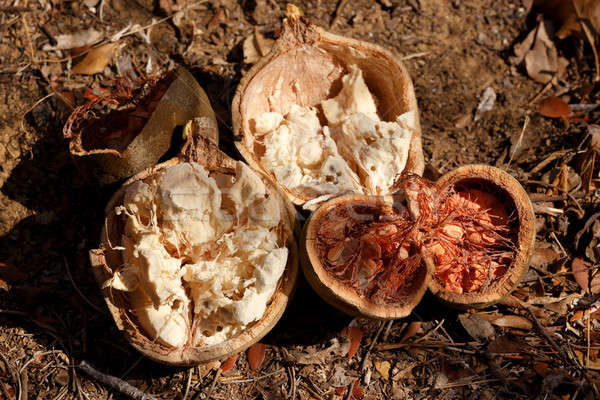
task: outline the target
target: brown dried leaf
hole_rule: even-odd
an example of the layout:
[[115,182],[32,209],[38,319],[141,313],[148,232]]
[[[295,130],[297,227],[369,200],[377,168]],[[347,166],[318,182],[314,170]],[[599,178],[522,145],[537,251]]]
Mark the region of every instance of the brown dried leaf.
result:
[[357,383],[355,383],[352,390],[352,396],[357,399],[361,399],[363,398],[365,394],[365,390],[364,387],[363,387]]
[[505,335],[506,336],[500,336],[490,342],[488,346],[488,351],[491,353],[499,354],[516,353],[520,353],[524,350],[525,346],[522,342]]
[[404,342],[412,337],[417,334],[420,329],[422,325],[422,321],[415,321],[411,322],[403,336],[400,341],[400,343],[404,343]]
[[475,314],[461,314],[458,318],[462,325],[469,335],[475,339],[486,339],[494,335],[495,333],[493,326],[479,315]]
[[266,345],[262,343],[256,343],[250,347],[247,352],[247,356],[250,367],[254,372],[259,372],[261,365],[264,360],[266,351]]
[[46,51],[59,50],[66,50],[75,48],[79,48],[92,45],[100,41],[104,36],[102,32],[99,32],[92,28],[71,34],[62,34],[54,37],[56,44],[53,45],[47,44],[43,46],[42,50]]
[[600,293],[600,273],[596,273],[592,279],[590,285],[591,292],[592,294],[596,294]]
[[309,346],[304,348],[304,351],[292,350],[288,352],[291,357],[288,358],[288,361],[306,365],[326,363],[329,358],[347,355],[350,347],[350,340],[341,343],[337,338],[333,338],[327,347],[317,351],[315,346]]
[[553,118],[566,118],[571,114],[571,110],[568,104],[564,102],[560,97],[550,96],[542,101],[537,107],[537,111],[542,115],[546,117]]
[[108,43],[101,46],[94,48],[87,53],[83,60],[74,66],[72,70],[72,74],[85,74],[90,75],[103,72],[106,67],[108,66],[112,59],[113,54],[119,44],[117,43]]
[[582,28],[572,3],[576,3],[577,7],[581,14],[582,19],[587,20],[597,32],[600,32],[600,3],[596,0],[535,0],[536,9],[540,10],[545,16],[559,23],[561,26],[557,34],[558,39],[563,39],[573,34],[582,34]]
[[540,268],[548,264],[561,258],[561,254],[552,248],[551,247],[547,248],[536,248],[530,260],[530,265],[531,265],[537,268]]
[[235,365],[238,359],[239,355],[240,354],[235,354],[230,357],[223,363],[221,367],[222,373],[225,373],[232,369]]
[[389,373],[391,366],[390,362],[388,361],[374,360],[373,363],[375,368],[379,373],[382,377],[386,382],[389,378]]
[[568,62],[565,58],[559,57],[555,45],[549,37],[545,27],[544,21],[541,21],[537,28],[535,41],[532,47],[525,56],[525,65],[529,76],[533,79],[541,83],[546,83],[552,79],[554,75],[563,75]]
[[591,264],[587,262],[580,258],[574,258],[571,264],[571,269],[575,280],[583,290],[587,293],[589,292],[589,271]]
[[532,47],[535,39],[537,28],[533,28],[524,40],[524,41],[515,45],[514,48],[515,57],[513,57],[509,60],[514,64],[517,65],[521,63],[525,58],[525,57]]
[[573,351],[576,356],[581,364],[586,368],[596,370],[600,370],[600,359],[598,356],[598,350],[591,351],[589,360],[585,353],[574,348]]
[[600,154],[600,125],[589,125],[588,128],[588,135],[589,133],[591,139],[590,142],[590,148]]
[[261,58],[269,53],[274,43],[274,40],[265,38],[255,26],[254,33],[247,37],[244,41],[243,46],[244,62],[249,64],[253,64]]
[[515,315],[506,315],[493,320],[492,323],[497,326],[509,328],[513,328],[526,330],[530,330],[533,326],[531,322],[526,318],[521,316]]
[[348,327],[343,330],[342,335],[350,338],[350,347],[347,355],[350,360],[356,353],[358,351],[363,334],[362,330],[358,327]]

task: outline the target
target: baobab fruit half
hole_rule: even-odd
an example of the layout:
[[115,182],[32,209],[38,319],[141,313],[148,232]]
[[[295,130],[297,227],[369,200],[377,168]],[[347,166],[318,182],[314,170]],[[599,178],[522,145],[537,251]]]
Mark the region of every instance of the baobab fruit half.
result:
[[281,35],[270,52],[253,66],[239,83],[232,105],[232,120],[238,148],[245,160],[256,170],[264,173],[277,183],[294,203],[313,210],[319,200],[344,192],[350,192],[371,195],[387,195],[398,191],[401,173],[421,174],[424,167],[417,102],[411,80],[404,66],[398,58],[380,46],[328,33],[296,14],[287,18],[284,22]]
[[146,170],[127,181],[113,196],[106,208],[106,216],[99,249],[90,251],[92,268],[117,326],[136,349],[152,359],[174,365],[191,365],[227,357],[244,350],[264,336],[279,320],[287,304],[296,280],[298,259],[294,235],[295,213],[293,207],[269,180],[239,161],[235,161],[225,155],[208,139],[217,127],[209,118],[200,118],[185,127],[186,142],[180,156]]
[[[89,103],[76,108],[68,119],[63,131],[65,137],[70,139],[69,147],[75,161],[80,168],[88,177],[102,185],[119,181],[132,176],[156,164],[159,160],[171,147],[175,128],[183,125],[189,120],[196,117],[207,117],[216,122],[215,115],[205,92],[191,74],[185,68],[181,67],[160,77],[135,77],[127,76],[116,79],[113,88],[100,90],[98,97],[91,91]],[[218,133],[213,131],[213,140],[218,144]]]
[[432,234],[422,248],[429,256],[424,258],[434,272],[429,284],[430,290],[437,297],[452,306],[460,308],[483,307],[498,301],[513,290],[527,270],[535,241],[535,217],[531,202],[526,192],[516,179],[500,169],[485,165],[469,165],[457,169],[441,177],[434,186],[437,197],[432,211],[438,214]]
[[418,303],[426,291],[430,274],[427,264],[421,262],[420,242],[402,198],[358,195],[344,195],[323,203],[310,217],[304,227],[301,256],[303,271],[310,285],[325,301],[349,314],[381,319],[393,319],[407,316]]
[[515,179],[505,172],[489,166],[474,165],[463,167],[443,176],[434,184],[416,175],[405,175],[401,181],[402,191],[392,197],[353,195],[340,196],[325,202],[314,212],[306,223],[303,237],[302,266],[308,281],[326,301],[349,313],[378,318],[398,318],[409,314],[429,286],[433,294],[451,306],[462,308],[481,307],[499,300],[516,286],[527,269],[535,238],[533,209],[525,191]]

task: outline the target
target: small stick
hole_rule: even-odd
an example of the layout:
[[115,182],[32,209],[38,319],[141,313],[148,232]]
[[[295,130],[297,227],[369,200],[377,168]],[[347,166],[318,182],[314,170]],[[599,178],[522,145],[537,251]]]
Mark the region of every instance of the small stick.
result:
[[91,366],[88,362],[84,360],[79,363],[78,367],[91,377],[96,380],[136,400],[155,400],[155,398],[148,395],[121,379],[113,376],[102,373]]
[[67,274],[69,279],[77,293],[78,293],[85,302],[97,311],[103,314],[105,313],[104,310],[99,307],[93,303],[85,296],[84,295],[79,288],[75,283],[71,274],[68,261],[67,261],[66,257],[63,256]]
[[378,339],[385,325],[384,321],[381,321],[380,324],[379,328],[376,334],[368,348],[363,359],[362,365],[361,367],[361,371],[365,372],[367,362],[369,358],[371,351],[377,342]]
[[600,63],[595,41],[594,36],[590,30],[587,24],[582,17],[581,12],[579,9],[575,0],[572,0],[572,4],[574,9],[576,13],[577,19],[578,19],[583,30],[589,42],[592,49],[594,58],[596,73],[594,80],[596,82],[600,81]]
[[511,153],[510,155],[508,164],[510,165],[512,162],[515,154],[521,145],[524,135],[529,123],[530,119],[529,115],[527,115],[526,114],[524,123],[518,140],[514,147],[514,149]]
[[186,400],[189,393],[190,386],[191,384],[191,380],[192,376],[193,368],[190,368],[188,371],[188,375],[187,379],[186,386],[183,397],[183,400]]
[[352,380],[352,382],[349,387],[349,390],[347,395],[346,400],[350,400],[353,396],[353,391],[356,381],[357,380]]
[[299,384],[301,386],[311,394],[311,396],[312,396],[318,400],[323,400],[319,393],[318,393],[313,389],[310,387],[305,383],[301,381]]
[[342,11],[348,1],[349,0],[341,0],[338,4],[338,5],[335,12],[334,17],[331,23],[330,28],[332,28],[335,26],[339,19]]
[[219,368],[215,374],[215,377],[212,383],[206,396],[206,398],[210,399],[213,391],[215,387],[218,380],[222,373],[222,368]]

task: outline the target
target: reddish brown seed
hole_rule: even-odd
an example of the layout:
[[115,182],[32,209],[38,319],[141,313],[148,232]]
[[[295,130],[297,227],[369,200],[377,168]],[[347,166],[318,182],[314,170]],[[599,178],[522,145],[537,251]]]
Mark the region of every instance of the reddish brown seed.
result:
[[247,354],[248,360],[250,367],[254,372],[259,372],[261,365],[264,360],[266,351],[266,345],[262,343],[255,343],[248,349]]
[[232,369],[235,365],[239,357],[239,354],[235,354],[230,357],[222,364],[221,369],[222,373],[225,373]]

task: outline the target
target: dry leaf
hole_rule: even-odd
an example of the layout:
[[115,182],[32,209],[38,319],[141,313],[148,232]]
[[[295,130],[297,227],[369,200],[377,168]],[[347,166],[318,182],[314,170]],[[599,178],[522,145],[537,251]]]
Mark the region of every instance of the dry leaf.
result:
[[114,52],[118,46],[118,43],[108,43],[101,46],[91,49],[86,55],[83,60],[74,66],[72,70],[72,74],[83,74],[90,75],[103,72],[111,61]]
[[490,353],[501,354],[517,353],[521,353],[525,350],[525,345],[516,338],[512,338],[508,336],[500,336],[493,340],[492,340],[488,346],[488,350]]
[[65,50],[93,45],[103,39],[103,33],[97,31],[93,29],[89,29],[72,34],[61,34],[54,37],[56,44],[54,45],[47,44],[43,46],[42,50],[46,51],[59,50]]
[[521,316],[515,315],[507,315],[494,319],[492,322],[494,325],[502,327],[519,329],[528,330],[532,329],[533,325],[527,318]]
[[331,341],[329,346],[321,350],[317,351],[315,346],[309,346],[304,348],[304,351],[292,350],[289,351],[290,356],[288,361],[304,365],[319,364],[325,363],[332,356],[340,356],[347,355],[350,347],[349,341],[346,341],[342,344],[337,338],[331,339]]
[[343,330],[342,335],[348,337],[350,340],[350,347],[347,355],[349,360],[355,355],[358,350],[363,335],[362,330],[358,327],[348,327]]
[[404,343],[404,342],[412,337],[416,334],[417,334],[420,329],[422,325],[422,321],[414,321],[412,322],[411,322],[403,336],[400,341],[400,343]]
[[541,103],[537,107],[537,111],[542,115],[546,117],[553,118],[566,118],[571,114],[571,110],[568,104],[564,102],[560,97],[551,96],[539,102]]
[[580,258],[574,258],[571,264],[571,269],[575,280],[583,290],[587,293],[589,292],[589,271],[591,264],[587,262]]
[[600,293],[600,273],[596,273],[592,279],[590,285],[591,292],[592,294],[596,294]]
[[536,248],[530,260],[530,265],[531,265],[537,268],[540,268],[544,266],[561,258],[561,254],[552,248]]
[[581,364],[586,368],[596,370],[600,370],[600,358],[598,358],[598,350],[590,351],[589,361],[585,353],[574,348],[573,351],[576,356]]
[[543,376],[545,375],[545,371],[548,369],[549,365],[548,363],[542,362],[535,362],[534,365],[534,369],[538,375]]
[[547,17],[559,23],[560,27],[556,37],[563,39],[573,34],[582,34],[582,28],[572,3],[575,2],[582,18],[588,21],[597,32],[600,32],[600,3],[596,0],[535,0],[535,7]]
[[562,75],[568,65],[568,61],[564,57],[559,57],[555,45],[549,37],[545,27],[544,21],[541,21],[537,29],[534,44],[524,57],[526,69],[531,78],[541,83],[546,83],[552,79],[554,75]]
[[274,40],[265,38],[258,30],[255,26],[254,33],[249,36],[244,40],[243,45],[244,63],[252,64],[259,60],[262,57],[266,55],[270,52],[274,42]]
[[353,397],[357,399],[361,399],[363,398],[365,393],[365,389],[360,385],[357,383],[355,383],[353,387],[352,392]]
[[532,47],[535,39],[537,28],[535,28],[528,34],[524,41],[515,45],[514,48],[515,57],[511,57],[510,61],[516,65],[520,64],[525,58],[525,57]]
[[264,360],[266,351],[266,345],[262,343],[256,343],[250,347],[247,352],[247,356],[250,367],[254,372],[259,372],[261,365]]
[[462,325],[469,335],[475,339],[486,339],[494,335],[495,331],[492,325],[487,321],[480,316],[476,314],[461,314],[458,318]]
[[225,373],[232,369],[235,365],[238,359],[239,355],[240,354],[235,354],[230,357],[223,363],[221,369],[223,374],[224,373]]
[[373,363],[375,368],[382,377],[386,382],[389,378],[389,373],[391,366],[390,362],[388,361],[374,360]]
[[589,125],[588,128],[588,133],[591,139],[590,142],[590,148],[600,154],[600,125]]

